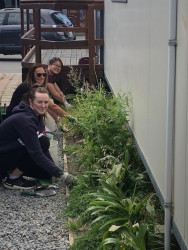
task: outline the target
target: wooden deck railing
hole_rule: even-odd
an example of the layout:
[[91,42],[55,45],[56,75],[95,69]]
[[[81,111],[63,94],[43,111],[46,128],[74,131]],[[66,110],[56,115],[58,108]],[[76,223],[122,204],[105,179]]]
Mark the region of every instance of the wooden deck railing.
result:
[[[95,32],[95,10],[103,11],[104,5],[102,0],[90,1],[92,0],[76,0],[70,1],[66,0],[62,1],[57,0],[51,1],[52,4],[48,1],[40,1],[24,0],[20,0],[21,15],[22,25],[22,35],[23,35],[21,39],[22,43],[22,66],[27,68],[32,65],[31,58],[35,57],[35,63],[42,63],[41,50],[45,50],[56,49],[60,50],[71,49],[73,50],[78,49],[87,49],[89,52],[89,61],[88,66],[89,76],[89,80],[91,84],[96,84],[96,71],[104,69],[102,64],[97,65],[95,64],[96,46],[100,47],[102,52],[104,44],[103,37],[96,37]],[[41,19],[40,12],[40,8],[53,8],[54,6],[63,8],[67,7],[71,9],[80,9],[84,7],[86,10],[86,18],[85,27],[41,27],[40,21]],[[62,41],[50,41],[41,39],[41,32],[70,32],[83,33],[86,40]],[[33,19],[34,23],[32,29],[29,23],[29,9],[33,9]],[[27,31],[24,35],[24,13],[28,14],[27,15]],[[104,58],[100,58],[100,62],[102,62]],[[100,26],[102,23],[100,20]],[[103,30],[103,27],[100,28]],[[52,5],[54,3],[56,5]]]

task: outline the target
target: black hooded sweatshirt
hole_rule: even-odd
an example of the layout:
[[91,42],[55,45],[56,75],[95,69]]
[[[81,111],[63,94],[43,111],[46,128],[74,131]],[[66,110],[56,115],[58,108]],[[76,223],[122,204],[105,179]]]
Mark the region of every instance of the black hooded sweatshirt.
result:
[[9,117],[12,113],[13,108],[18,105],[19,105],[19,104],[23,98],[24,94],[26,94],[31,88],[29,84],[24,82],[25,83],[21,83],[16,89],[13,94],[9,105],[6,110],[6,114],[5,118]]
[[43,169],[47,172],[52,176],[59,177],[61,174],[61,169],[56,166],[51,157],[49,151],[46,153],[44,153],[39,143],[38,136],[40,133],[44,133],[45,128],[40,119],[32,109],[30,106],[22,102],[13,109],[12,115],[5,120],[0,126],[0,154],[5,153],[16,150],[22,147],[25,147],[31,158],[35,163],[37,165]]

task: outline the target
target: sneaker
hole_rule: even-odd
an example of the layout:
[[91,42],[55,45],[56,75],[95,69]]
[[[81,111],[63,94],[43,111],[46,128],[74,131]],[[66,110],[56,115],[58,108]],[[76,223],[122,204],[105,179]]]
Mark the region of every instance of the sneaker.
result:
[[37,179],[33,177],[27,176],[21,176],[25,179],[31,181],[35,183],[35,185],[41,185],[40,180]]
[[24,179],[32,181],[36,181],[37,179],[33,177],[27,176],[22,176]]
[[36,183],[36,181],[27,180],[25,179],[21,176],[22,177],[19,177],[15,179],[10,179],[7,177],[3,185],[4,185],[5,188],[12,189],[31,189],[35,187]]

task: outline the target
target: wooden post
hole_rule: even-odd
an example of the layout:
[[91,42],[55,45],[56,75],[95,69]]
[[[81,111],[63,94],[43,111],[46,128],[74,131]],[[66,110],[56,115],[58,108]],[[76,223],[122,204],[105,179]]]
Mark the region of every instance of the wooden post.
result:
[[[24,12],[22,8],[21,10],[21,36],[23,36],[24,32]],[[22,56],[22,60],[24,58],[26,53],[25,49],[25,45],[21,42],[21,46]]]
[[88,11],[87,9],[85,16],[85,27],[87,28],[87,32],[85,34],[85,39],[88,40]]
[[[100,38],[103,39],[104,39],[104,10],[100,10]],[[100,48],[100,63],[103,64],[104,64],[104,48],[102,45]]]
[[90,4],[92,5],[88,5],[88,29],[89,53],[89,83],[93,85],[96,85],[95,67],[95,42],[94,25],[94,5]]
[[[40,9],[33,9],[33,16],[35,17],[33,21],[35,30],[35,38],[36,42],[38,42],[41,38],[41,30],[40,15]],[[41,63],[41,49],[39,45],[37,44],[36,45],[35,58],[35,62],[37,63]]]

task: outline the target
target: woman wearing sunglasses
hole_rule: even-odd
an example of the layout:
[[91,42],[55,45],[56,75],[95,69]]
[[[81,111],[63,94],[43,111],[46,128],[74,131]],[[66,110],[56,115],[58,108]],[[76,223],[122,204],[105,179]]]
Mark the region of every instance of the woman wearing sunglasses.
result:
[[[0,176],[2,180],[6,175],[7,177],[4,182],[4,186],[9,189],[28,189],[32,188],[37,184],[36,180],[29,180],[23,176],[26,176],[43,179],[48,179],[53,176],[58,177],[62,176],[62,170],[56,166],[49,152],[49,140],[45,135],[45,126],[44,124],[46,112],[48,108],[49,98],[49,94],[46,88],[37,85],[29,90],[20,104],[14,108],[13,112],[0,126],[0,160],[1,164],[0,169]],[[35,76],[38,74],[36,71]]]
[[[27,77],[24,83],[22,83],[17,87],[12,96],[10,104],[7,108],[6,113],[6,118],[10,116],[14,107],[18,105],[22,99],[25,93],[26,93],[36,84],[38,84],[46,88],[47,88],[48,78],[46,71],[43,65],[39,64],[34,64],[29,70]],[[60,122],[59,117],[57,116],[64,117],[70,119],[70,121],[74,121],[74,118],[72,117],[57,105],[51,101],[49,101],[48,109],[48,113],[52,116],[56,123]]]

